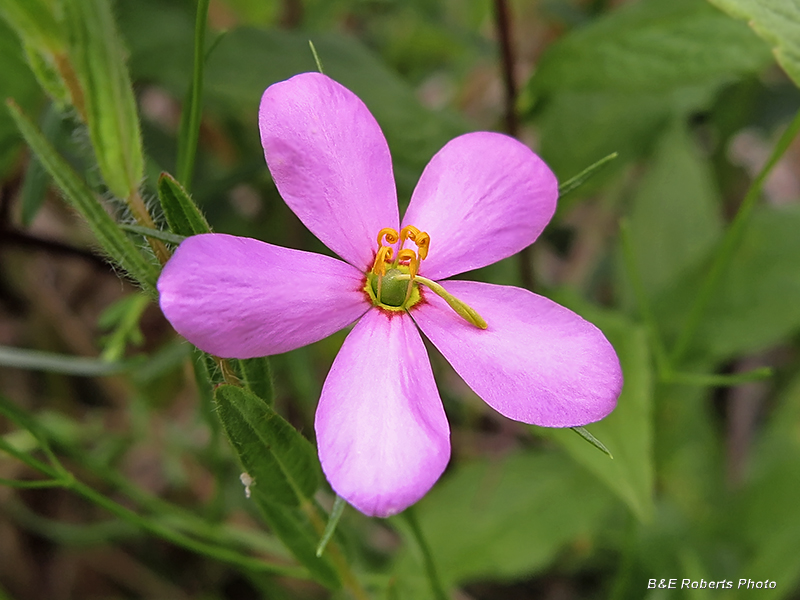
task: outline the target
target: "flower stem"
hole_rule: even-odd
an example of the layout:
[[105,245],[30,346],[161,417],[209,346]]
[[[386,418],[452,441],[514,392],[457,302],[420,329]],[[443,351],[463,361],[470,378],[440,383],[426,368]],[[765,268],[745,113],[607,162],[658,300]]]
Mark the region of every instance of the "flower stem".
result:
[[[138,191],[134,191],[127,199],[127,204],[134,218],[141,226],[152,229],[157,229],[147,208]],[[155,238],[147,237],[148,243],[159,261],[162,265],[166,263],[170,256],[170,254],[163,242]]]
[[441,581],[430,549],[425,539],[421,528],[417,519],[414,507],[412,505],[402,513],[422,554],[425,569],[433,595],[436,600],[449,600],[449,597],[444,588]]
[[752,183],[733,221],[724,236],[713,259],[710,269],[692,306],[685,324],[672,350],[671,359],[672,364],[678,364],[685,356],[695,335],[705,311],[743,236],[764,184],[769,174],[785,152],[800,129],[800,113],[799,111],[780,138],[767,162]]

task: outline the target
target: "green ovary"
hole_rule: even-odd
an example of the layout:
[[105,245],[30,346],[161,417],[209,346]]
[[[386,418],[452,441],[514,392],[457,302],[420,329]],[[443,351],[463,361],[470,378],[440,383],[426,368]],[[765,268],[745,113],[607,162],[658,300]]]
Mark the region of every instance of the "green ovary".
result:
[[[392,311],[403,311],[417,304],[421,299],[417,283],[408,279],[409,269],[401,264],[396,267],[387,269],[385,275],[371,273],[367,274],[367,282],[364,288],[375,306]],[[405,276],[401,280],[399,276]]]

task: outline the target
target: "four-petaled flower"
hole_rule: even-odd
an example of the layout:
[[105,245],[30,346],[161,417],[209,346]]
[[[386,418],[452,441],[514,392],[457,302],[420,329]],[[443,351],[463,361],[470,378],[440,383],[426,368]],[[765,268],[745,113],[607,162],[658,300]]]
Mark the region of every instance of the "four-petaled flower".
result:
[[197,235],[182,242],[157,282],[162,310],[178,332],[198,347],[216,356],[241,359],[282,353],[318,341],[355,322],[326,378],[316,414],[315,427],[321,466],[334,491],[365,514],[385,517],[399,512],[421,498],[442,474],[450,457],[449,430],[420,329],[477,395],[505,417],[545,427],[581,426],[605,417],[614,407],[622,385],[621,369],[613,348],[596,327],[552,301],[522,289],[446,278],[496,262],[520,251],[536,239],[554,213],[558,194],[556,178],[540,158],[523,144],[505,135],[483,132],[461,135],[444,146],[426,166],[401,223],[388,145],[374,117],[352,92],[322,74],[306,73],[268,87],[260,105],[260,131],[267,164],[283,200],[312,232],[342,259],[280,247],[252,239],[220,234]]

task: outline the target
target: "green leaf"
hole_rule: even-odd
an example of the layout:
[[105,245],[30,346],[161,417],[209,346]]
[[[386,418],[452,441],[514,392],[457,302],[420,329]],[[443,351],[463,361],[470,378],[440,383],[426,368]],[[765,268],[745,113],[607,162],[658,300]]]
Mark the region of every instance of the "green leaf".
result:
[[119,362],[111,362],[104,360],[64,355],[54,353],[3,346],[0,346],[0,365],[8,367],[91,377],[96,376],[107,376],[130,370],[138,363],[133,361]]
[[[718,90],[717,83],[695,87],[678,89],[667,93],[559,92],[552,94],[536,116],[541,135],[541,155],[562,181],[567,179],[609,154],[618,153],[619,157],[565,200],[567,204],[601,184],[631,162],[649,154],[663,130],[673,119],[673,115],[707,109],[713,101]],[[559,210],[564,209],[560,201]]]
[[153,295],[158,275],[158,268],[146,260],[139,250],[119,228],[100,203],[95,194],[48,142],[34,124],[29,121],[14,103],[10,101],[8,105],[12,116],[19,130],[50,175],[63,192],[67,200],[85,219],[104,251],[148,291]]
[[141,346],[144,341],[144,337],[140,328],[140,322],[142,315],[150,303],[150,299],[145,295],[141,294],[130,294],[113,303],[101,313],[98,319],[98,326],[104,330],[112,331],[102,339],[103,348],[102,359],[110,361],[117,361],[124,357],[128,344],[135,346]]
[[800,5],[794,0],[708,0],[714,5],[736,18],[746,20],[756,33],[770,44],[778,62],[797,86],[800,86]]
[[536,427],[536,432],[556,440],[579,463],[589,470],[626,504],[637,518],[643,521],[649,520],[653,512],[653,493],[654,471],[652,445],[653,441],[652,408],[653,385],[650,359],[645,331],[620,315],[582,305],[576,308],[574,300],[559,298],[601,329],[615,348],[623,370],[624,386],[616,408],[610,415],[601,421],[587,426],[587,430],[604,443],[614,458],[610,458],[585,442],[568,429],[548,429]]
[[[23,51],[12,30],[0,19],[0,89],[2,98],[14,98],[19,104],[27,106],[37,106],[42,95],[36,80],[27,65]],[[21,146],[21,139],[18,131],[10,115],[5,110],[0,110],[0,175],[4,180],[8,170],[14,166]]]
[[59,112],[66,113],[73,109],[73,94],[59,70],[59,61],[64,68],[67,63],[63,55],[55,58],[31,44],[25,43],[24,50],[28,65],[35,76],[39,84],[51,98]]
[[114,21],[109,0],[65,0],[64,8],[70,41],[70,57],[83,93],[84,107],[77,106],[79,112],[84,114],[97,161],[105,183],[115,196],[127,199],[137,192],[143,176],[144,162],[136,103],[124,59],[125,51]]
[[779,341],[800,329],[800,269],[798,265],[800,254],[800,206],[794,205],[777,208],[757,208],[742,241],[734,253],[730,265],[710,303],[698,333],[699,344],[714,356],[723,357],[762,349]]
[[728,18],[702,0],[645,0],[629,4],[602,17],[587,26],[573,31],[551,46],[543,56],[530,84],[532,93],[559,90],[635,92],[660,91],[730,79],[761,70],[771,59],[767,46],[742,24]]
[[[778,582],[776,589],[759,591],[759,596],[773,600],[791,597],[800,582],[800,513],[797,509],[797,482],[800,478],[800,438],[796,435],[800,424],[800,378],[796,378],[777,398],[778,404],[754,449],[750,473],[744,493],[739,496],[739,511],[734,512],[729,526],[743,534],[750,550],[741,572],[755,580],[771,579]],[[744,593],[737,597],[746,598]]]
[[[38,159],[33,157],[25,174],[20,199],[22,224],[26,227],[30,225],[44,202],[47,190],[51,182],[49,177]],[[45,113],[42,126],[42,133],[49,142],[54,143],[54,139],[58,137],[61,132],[61,117],[52,103]]]
[[268,357],[256,357],[256,358],[237,360],[236,362],[242,383],[245,387],[270,405],[273,405],[274,393],[272,370]]
[[155,239],[173,244],[178,245],[185,239],[185,236],[173,234],[167,231],[137,225],[119,224],[119,228],[124,231],[135,233],[149,239]]
[[[797,267],[797,258],[800,254],[800,206],[756,207],[740,243],[735,249],[730,263],[712,296],[692,342],[691,351],[694,355],[700,355],[722,360],[738,355],[759,351],[784,339],[800,328],[800,271]],[[654,310],[661,324],[669,331],[677,331],[686,316],[687,304],[697,292],[707,271],[708,260],[703,265],[684,274],[681,279],[655,299]]]
[[253,489],[271,501],[295,507],[309,501],[317,490],[321,477],[320,469],[315,450],[311,443],[279,415],[263,400],[250,391],[233,385],[220,385],[215,391],[218,414],[225,430],[247,474],[254,480]]
[[[479,461],[459,466],[442,480],[416,507],[418,520],[445,586],[485,577],[500,580],[520,578],[546,568],[569,543],[580,537],[583,543],[599,529],[606,514],[613,504],[612,496],[596,481],[565,457],[555,454],[517,453],[501,459]],[[420,578],[421,564],[408,552],[401,557],[393,572],[402,586],[415,578]],[[569,432],[582,445],[589,447],[573,433]],[[427,584],[423,578],[420,589],[425,590]],[[588,450],[610,460],[592,448]],[[403,521],[396,521],[398,528]]]
[[158,181],[158,192],[164,215],[171,231],[180,235],[187,236],[211,232],[211,228],[200,210],[178,181],[167,173],[162,173]]
[[54,11],[54,2],[46,0],[4,0],[0,5],[0,14],[12,27],[20,38],[24,42],[53,53],[63,51],[65,42],[63,34],[63,29],[56,19]]
[[710,168],[696,147],[682,119],[673,121],[660,140],[649,170],[642,180],[633,199],[629,220],[633,246],[641,271],[639,275],[645,290],[652,296],[673,285],[685,272],[701,263],[719,239],[722,231],[722,220],[718,195]]

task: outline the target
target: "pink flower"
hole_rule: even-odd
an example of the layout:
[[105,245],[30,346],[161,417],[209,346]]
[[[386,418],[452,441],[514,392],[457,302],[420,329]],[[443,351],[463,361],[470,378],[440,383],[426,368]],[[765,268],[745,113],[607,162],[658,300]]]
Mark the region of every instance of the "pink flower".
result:
[[493,263],[520,251],[536,239],[554,213],[558,194],[556,178],[540,158],[520,142],[501,134],[481,132],[459,136],[442,148],[425,168],[402,222],[399,217],[390,153],[379,126],[364,104],[350,91],[322,74],[306,73],[268,87],[260,104],[260,133],[267,163],[281,196],[304,224],[342,260],[223,234],[197,235],[182,242],[157,282],[162,310],[177,331],[200,349],[228,359],[279,354],[322,339],[355,322],[326,378],[316,415],[315,426],[321,465],[334,491],[365,514],[386,517],[420,500],[442,473],[450,457],[449,428],[421,336],[420,329],[479,397],[500,413],[514,420],[552,427],[579,426],[598,420],[612,412],[622,386],[622,373],[614,349],[597,328],[569,310],[524,289],[445,278]]

